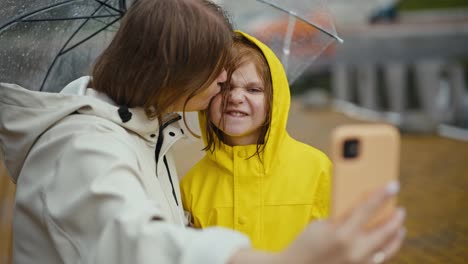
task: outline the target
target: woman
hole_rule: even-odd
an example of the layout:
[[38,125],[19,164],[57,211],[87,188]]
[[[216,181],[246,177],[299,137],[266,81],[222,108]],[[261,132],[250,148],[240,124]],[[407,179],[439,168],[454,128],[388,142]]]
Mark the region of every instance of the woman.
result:
[[204,139],[207,144],[205,157],[194,166],[182,180],[181,185],[184,208],[191,213],[194,227],[222,226],[231,228],[249,235],[254,247],[262,250],[279,251],[289,245],[310,221],[328,217],[330,194],[330,184],[331,164],[326,155],[314,148],[293,139],[286,131],[289,110],[290,94],[286,75],[278,59],[269,48],[254,38],[245,34],[237,33],[231,53],[231,64],[228,68],[228,81],[224,101],[222,94],[218,94],[212,101],[209,109],[201,113]]
[[[368,254],[380,251],[393,255],[402,239],[395,236],[401,226],[401,218],[394,218],[385,227],[370,234],[363,233],[359,227],[383,202],[395,193],[395,189],[382,190],[344,222],[336,226],[326,222],[311,224],[288,249],[279,254],[269,254],[252,250],[246,237],[240,233],[220,228],[213,228],[200,231],[185,228],[177,177],[170,150],[171,146],[185,134],[175,122],[180,118],[170,113],[178,111],[193,111],[205,109],[209,101],[219,90],[219,85],[227,79],[223,69],[231,42],[231,28],[220,8],[204,0],[136,0],[128,10],[113,41],[97,61],[91,78],[83,77],[66,86],[60,94],[32,92],[11,84],[2,84],[0,88],[0,143],[10,175],[17,184],[14,220],[14,247],[13,258],[15,263],[271,263],[307,262],[327,260],[331,263],[336,256],[344,260],[352,258],[354,262],[371,258]],[[363,257],[350,256],[348,252],[359,252]],[[358,236],[364,239],[357,244],[354,238]],[[369,235],[374,236],[374,241],[368,242]],[[325,243],[318,237],[327,238]]]

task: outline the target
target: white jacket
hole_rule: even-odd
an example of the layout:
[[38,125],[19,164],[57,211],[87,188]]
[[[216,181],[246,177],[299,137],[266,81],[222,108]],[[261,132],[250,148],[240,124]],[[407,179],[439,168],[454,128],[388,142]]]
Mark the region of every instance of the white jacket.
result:
[[[12,84],[0,84],[0,143],[8,170],[17,187],[14,217],[13,263],[114,263],[225,263],[238,248],[250,246],[245,236],[227,229],[213,228],[200,231],[186,228],[181,204],[178,179],[170,151],[171,146],[185,133],[178,125],[177,117],[162,127],[162,137],[158,136],[160,129],[157,120],[148,120],[142,109],[126,109],[115,106],[109,98],[87,87],[90,77],[83,77],[68,85],[60,94],[33,92]],[[158,137],[161,144],[157,148]],[[159,158],[154,156],[159,150]],[[125,117],[131,118],[125,123]]]

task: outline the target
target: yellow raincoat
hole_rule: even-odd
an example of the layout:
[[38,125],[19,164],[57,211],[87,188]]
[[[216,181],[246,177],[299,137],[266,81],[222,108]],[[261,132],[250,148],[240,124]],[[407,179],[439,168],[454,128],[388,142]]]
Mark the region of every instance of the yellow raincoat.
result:
[[[290,90],[284,70],[279,60],[267,46],[250,36],[244,34],[262,50],[270,66],[273,85],[272,117],[269,137],[262,155],[263,164],[256,155],[248,159],[256,150],[256,145],[234,146],[223,145],[213,153],[207,152],[203,159],[196,164],[182,180],[181,186],[184,208],[191,213],[195,227],[206,227],[215,225],[227,227],[243,232],[249,236],[255,248],[270,251],[278,251],[284,249],[310,221],[328,216],[329,209],[331,162],[324,153],[294,139],[287,133],[286,128],[290,103]],[[203,129],[206,120],[200,114],[200,122]],[[201,131],[206,143],[205,131]]]

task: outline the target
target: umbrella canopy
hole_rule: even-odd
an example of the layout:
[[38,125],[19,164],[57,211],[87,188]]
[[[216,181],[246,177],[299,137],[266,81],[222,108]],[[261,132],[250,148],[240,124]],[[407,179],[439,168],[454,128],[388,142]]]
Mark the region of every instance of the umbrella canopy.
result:
[[115,32],[128,4],[126,0],[38,0],[34,1],[26,0],[2,0],[0,4],[0,55],[0,81],[16,83],[34,90],[53,91],[58,91],[66,84],[80,75],[89,74],[89,66],[98,54],[107,46]]
[[[76,78],[90,73],[90,67],[95,59],[110,42],[119,25],[119,22],[132,0],[1,0],[0,6],[0,81],[15,83],[33,90],[50,91],[58,91],[65,85]],[[249,0],[223,1],[216,1],[231,14],[236,28],[255,36],[271,47],[282,61],[284,65],[291,83],[312,63],[314,59],[334,41],[339,40],[330,14],[322,0]]]
[[222,5],[223,5],[232,16],[236,28],[246,32],[256,37],[269,46],[276,54],[280,59],[285,69],[290,83],[294,82],[313,62],[320,54],[336,41],[343,42],[338,36],[335,28],[332,16],[326,5],[324,0],[259,0],[255,1],[247,0],[239,0],[235,1],[223,0],[217,0]]

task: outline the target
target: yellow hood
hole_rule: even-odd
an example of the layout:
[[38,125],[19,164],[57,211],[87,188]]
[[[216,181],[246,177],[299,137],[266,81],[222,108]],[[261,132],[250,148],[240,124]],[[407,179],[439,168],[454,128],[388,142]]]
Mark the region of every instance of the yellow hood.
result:
[[[270,68],[273,92],[272,116],[269,131],[269,137],[261,157],[264,163],[264,168],[267,174],[271,166],[274,151],[280,151],[281,143],[288,134],[286,130],[290,105],[290,90],[286,74],[280,61],[271,49],[257,39],[243,32],[237,31],[258,46],[263,53],[268,63]],[[207,156],[217,160],[222,164],[231,164],[229,162],[232,152],[232,147],[221,143],[221,147],[216,149],[213,153],[207,151]],[[200,111],[199,116],[200,124],[203,140],[206,145],[207,142],[205,127],[206,121],[205,115]],[[242,147],[248,152],[248,156],[251,156],[256,150],[255,146],[237,146],[236,148]]]

